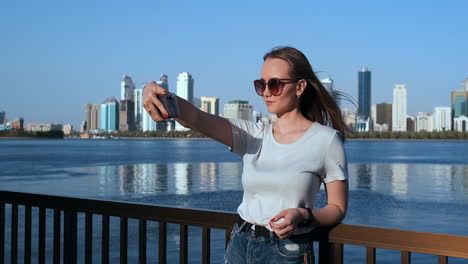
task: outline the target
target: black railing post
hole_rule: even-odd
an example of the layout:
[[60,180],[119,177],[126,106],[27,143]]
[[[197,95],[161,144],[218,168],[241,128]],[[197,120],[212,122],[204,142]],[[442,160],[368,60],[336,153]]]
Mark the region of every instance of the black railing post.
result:
[[166,260],[167,244],[167,224],[164,222],[159,222],[159,237],[158,241],[159,249],[159,263],[162,264],[166,264]]
[[40,206],[39,211],[39,228],[38,249],[38,263],[41,264],[45,264],[45,239],[46,227],[46,208]]
[[17,263],[17,257],[18,237],[18,205],[16,204],[12,204],[11,211],[12,209],[11,218],[11,262],[12,264]]
[[64,254],[63,258],[65,263],[70,264],[76,264],[77,250],[77,213],[69,210],[65,210],[64,217]]
[[24,242],[24,263],[26,264],[30,264],[31,262],[31,238],[32,218],[32,210],[31,206],[25,206],[25,221]]
[[54,218],[53,229],[54,227],[53,236],[53,263],[56,264],[60,264],[60,260],[61,234],[61,211],[58,209],[54,209]]
[[4,260],[5,242],[5,203],[0,203],[0,264],[4,264]]

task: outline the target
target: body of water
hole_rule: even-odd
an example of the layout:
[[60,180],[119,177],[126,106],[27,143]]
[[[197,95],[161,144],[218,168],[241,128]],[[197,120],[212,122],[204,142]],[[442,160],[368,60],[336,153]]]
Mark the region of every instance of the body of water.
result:
[[[63,140],[0,140],[0,189],[35,193],[138,202],[198,209],[235,211],[242,198],[241,174],[242,162],[240,157],[230,152],[227,147],[212,140],[162,139],[94,140],[67,139]],[[428,232],[468,236],[468,155],[468,141],[350,141],[345,143],[349,166],[350,186],[348,214],[343,223]],[[169,263],[178,260],[178,226],[169,225],[168,247]],[[156,263],[157,249],[157,227],[155,223],[148,226],[148,246],[154,250],[148,249],[148,263]],[[224,233],[213,231],[212,263],[222,262]],[[365,256],[365,248],[345,246],[345,263],[363,263]],[[377,259],[379,263],[399,263],[399,252],[377,249]],[[112,257],[118,260],[118,220],[114,219],[111,241]],[[413,254],[413,263],[436,263],[437,257],[420,254]],[[189,250],[190,262],[199,263],[200,243],[194,242]],[[129,241],[137,241],[137,223],[129,221]],[[137,262],[137,243],[129,244],[129,263]],[[189,228],[189,241],[201,240],[201,229]],[[317,200],[317,206],[325,205],[325,195],[322,189]],[[100,246],[100,232],[96,231],[95,245]],[[96,262],[100,264],[99,247],[95,247]],[[468,263],[468,260],[450,259],[450,263]],[[8,246],[9,232],[8,227],[6,234]],[[50,231],[47,242],[51,246]],[[83,245],[79,243],[80,253]]]

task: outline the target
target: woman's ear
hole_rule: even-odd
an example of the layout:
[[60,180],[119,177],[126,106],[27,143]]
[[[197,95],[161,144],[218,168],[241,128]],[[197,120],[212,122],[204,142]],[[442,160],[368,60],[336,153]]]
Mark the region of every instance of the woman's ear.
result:
[[307,85],[307,81],[304,79],[302,79],[298,81],[296,87],[296,94],[299,98],[301,95],[304,91]]

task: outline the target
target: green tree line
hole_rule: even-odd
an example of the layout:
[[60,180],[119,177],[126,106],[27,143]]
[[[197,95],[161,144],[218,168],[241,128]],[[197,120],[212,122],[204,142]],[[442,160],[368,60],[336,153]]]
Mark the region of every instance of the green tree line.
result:
[[404,140],[408,139],[429,140],[468,140],[468,132],[448,131],[434,132],[425,131],[415,132],[402,132],[390,131],[380,132],[376,131],[362,132],[358,132],[355,131],[347,133],[347,138],[352,139],[400,139]]
[[0,137],[10,137],[27,138],[31,138],[29,137],[36,138],[64,138],[64,134],[63,131],[59,130],[53,130],[45,132],[30,132],[24,130],[24,129],[21,129],[17,130],[10,130],[0,131]]

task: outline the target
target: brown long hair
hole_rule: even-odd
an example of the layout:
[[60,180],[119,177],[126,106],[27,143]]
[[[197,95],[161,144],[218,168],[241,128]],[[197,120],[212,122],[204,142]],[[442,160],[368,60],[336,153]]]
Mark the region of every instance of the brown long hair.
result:
[[273,49],[263,56],[264,61],[269,58],[275,58],[282,59],[288,62],[290,66],[289,78],[305,79],[307,82],[306,88],[300,97],[300,111],[306,118],[314,122],[317,122],[323,125],[329,125],[330,121],[333,128],[340,132],[340,135],[343,141],[345,140],[345,133],[348,129],[343,120],[340,109],[335,101],[317,77],[312,68],[306,56],[300,51],[292,47],[282,46]]

